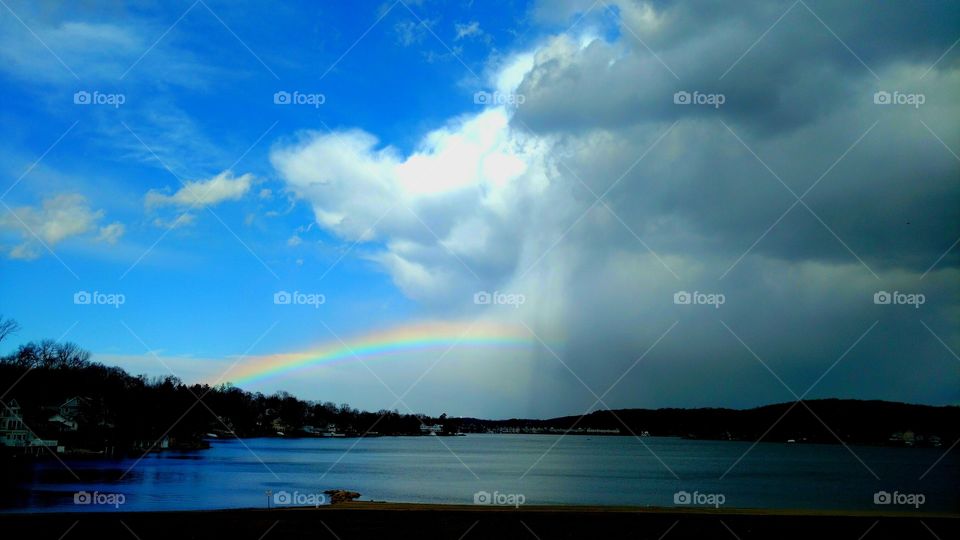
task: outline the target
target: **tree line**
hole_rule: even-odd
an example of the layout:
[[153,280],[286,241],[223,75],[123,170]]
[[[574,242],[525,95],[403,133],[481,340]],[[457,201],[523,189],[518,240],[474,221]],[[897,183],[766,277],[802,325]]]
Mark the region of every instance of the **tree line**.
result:
[[[397,410],[361,411],[346,404],[302,400],[282,391],[269,395],[246,391],[226,383],[214,386],[206,384],[187,384],[175,376],[152,377],[131,375],[121,368],[104,365],[90,360],[90,353],[73,343],[45,340],[20,345],[14,352],[0,358],[0,389],[10,389],[2,399],[3,413],[10,414],[10,404],[15,401],[20,407],[23,422],[35,437],[55,439],[69,447],[98,451],[105,448],[124,449],[150,447],[165,437],[171,446],[183,447],[200,446],[210,435],[231,437],[286,436],[308,435],[314,426],[319,432],[332,423],[338,432],[350,435],[419,435],[421,423],[432,424],[446,420],[423,415],[401,414]],[[75,397],[82,398],[77,401],[79,430],[67,433],[56,429],[49,421],[59,405]],[[0,318],[0,342],[20,329],[14,320]]]

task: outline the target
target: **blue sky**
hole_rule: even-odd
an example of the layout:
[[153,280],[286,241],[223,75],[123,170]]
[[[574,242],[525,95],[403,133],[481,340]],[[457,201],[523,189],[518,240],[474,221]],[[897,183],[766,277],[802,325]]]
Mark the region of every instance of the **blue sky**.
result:
[[[402,390],[416,385],[400,408],[483,416],[549,416],[609,406],[750,406],[793,399],[809,386],[811,397],[852,397],[942,404],[960,401],[955,351],[960,350],[958,169],[960,66],[956,44],[960,10],[947,3],[876,10],[864,2],[742,2],[733,7],[708,1],[608,0],[297,2],[266,6],[251,2],[77,2],[64,7],[5,0],[0,8],[0,174],[0,314],[18,319],[23,329],[0,353],[28,340],[61,338],[79,343],[104,362],[155,375],[173,372],[188,381],[214,381],[235,361],[329,345],[419,322],[494,322],[527,331],[531,347],[524,351],[433,350],[299,372],[248,386],[375,409],[395,406]],[[322,306],[274,304],[278,290],[324,295]],[[123,294],[123,306],[76,303],[75,293]],[[676,303],[682,291],[724,296],[723,306]],[[882,291],[924,295],[923,305],[875,302]],[[474,300],[484,292],[499,292],[489,304]]]
[[[34,205],[49,194],[71,191],[81,194],[110,221],[123,222],[126,232],[114,245],[78,238],[55,247],[62,264],[43,249],[37,260],[3,260],[3,309],[21,321],[23,340],[59,336],[79,319],[70,336],[94,351],[128,353],[142,348],[131,336],[117,335],[117,319],[142,330],[143,340],[168,353],[215,357],[237,353],[237,336],[256,336],[278,318],[284,323],[261,343],[264,349],[311,341],[316,324],[278,310],[258,310],[264,293],[280,289],[309,290],[350,245],[316,227],[301,236],[306,242],[293,248],[286,241],[313,220],[309,206],[284,198],[269,162],[270,145],[301,130],[358,126],[407,151],[424,132],[450,116],[477,110],[471,98],[494,46],[509,52],[517,35],[528,31],[523,3],[485,11],[458,3],[424,6],[379,3],[296,3],[270,7],[212,2],[171,2],[144,7],[92,8],[83,6],[54,13],[26,5],[9,4],[28,26],[55,27],[76,22],[119,33],[119,42],[136,42],[104,66],[87,65],[112,51],[90,52],[91,59],[72,54],[70,41],[49,42],[52,54],[6,11],[5,29],[40,65],[26,65],[3,72],[4,173],[8,179],[16,179],[75,122],[74,127],[3,199],[9,206]],[[387,274],[355,257],[345,257],[324,278],[322,287],[329,299],[326,314],[344,333],[409,317],[417,307],[396,290]],[[273,197],[228,202],[201,213],[190,227],[168,232],[144,215],[143,196],[148,190],[177,190],[181,180],[207,179],[230,167],[236,173],[256,176],[254,191],[272,190]],[[124,293],[123,311],[102,310],[95,319],[83,315],[84,306],[63,305],[77,288]],[[124,94],[125,102],[119,107],[74,105],[73,93],[81,90]],[[274,92],[322,93],[326,101],[321,107],[274,105]],[[458,26],[478,22],[484,36],[457,38]],[[457,47],[457,61],[444,44]],[[429,22],[428,32],[417,18]]]

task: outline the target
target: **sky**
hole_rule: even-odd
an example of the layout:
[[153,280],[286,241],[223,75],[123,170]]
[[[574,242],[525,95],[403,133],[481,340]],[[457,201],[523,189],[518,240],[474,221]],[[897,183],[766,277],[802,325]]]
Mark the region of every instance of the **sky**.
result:
[[23,327],[0,351],[43,338],[79,343],[99,362],[154,376],[173,374],[186,382],[233,383],[244,389],[378,409],[483,417],[546,417],[625,407],[747,407],[806,398],[836,397],[941,404],[960,403],[960,45],[960,8],[952,2],[690,1],[608,0],[293,2],[280,5],[214,0],[50,3],[1,0],[0,18],[0,312]]

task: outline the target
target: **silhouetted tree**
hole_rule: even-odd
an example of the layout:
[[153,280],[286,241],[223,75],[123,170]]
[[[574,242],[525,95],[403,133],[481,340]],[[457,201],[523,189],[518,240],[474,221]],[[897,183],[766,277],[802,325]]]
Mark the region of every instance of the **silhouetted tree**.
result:
[[19,331],[20,327],[16,320],[7,318],[5,318],[0,314],[0,342],[4,341],[7,337]]

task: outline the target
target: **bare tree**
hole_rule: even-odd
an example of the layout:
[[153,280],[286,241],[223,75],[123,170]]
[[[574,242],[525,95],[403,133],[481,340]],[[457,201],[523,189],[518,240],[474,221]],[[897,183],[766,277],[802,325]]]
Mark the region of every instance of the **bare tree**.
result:
[[10,335],[15,333],[20,330],[20,325],[13,319],[5,318],[0,314],[0,342],[1,342]]

